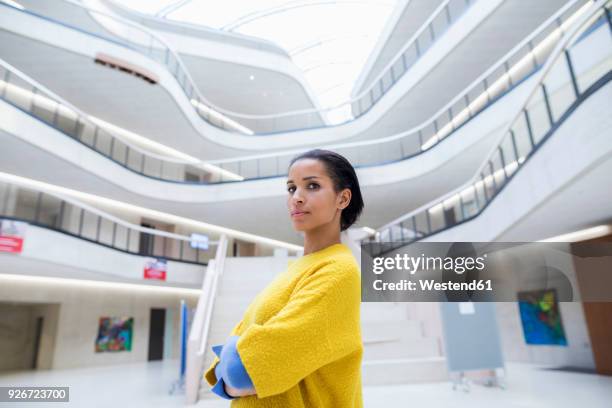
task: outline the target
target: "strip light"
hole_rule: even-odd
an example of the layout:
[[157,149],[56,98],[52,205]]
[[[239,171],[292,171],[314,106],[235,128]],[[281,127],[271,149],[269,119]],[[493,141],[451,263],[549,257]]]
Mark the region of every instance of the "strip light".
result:
[[157,292],[166,294],[171,293],[179,295],[197,296],[201,295],[201,289],[184,288],[176,287],[141,284],[118,282],[114,282],[76,279],[72,278],[64,278],[40,276],[8,274],[0,273],[0,282],[35,283],[48,285],[69,286],[77,286],[81,289],[85,288],[98,289],[102,289],[125,290],[132,294],[136,290],[144,292]]
[[[243,181],[244,177],[214,165],[206,163],[193,157],[164,145],[153,141],[147,138],[90,115],[84,115],[95,124],[130,141],[135,144],[144,147],[144,150],[149,150],[154,153],[185,161],[192,166],[200,168],[210,173],[236,181]],[[25,99],[35,99],[37,105],[52,112],[56,108],[61,108],[64,114],[72,114],[77,115],[80,113],[74,111],[70,108],[40,93],[34,93],[30,90],[25,89],[8,82],[0,80],[0,87],[5,87],[6,90]]]
[[235,121],[221,114],[207,106],[203,104],[195,99],[190,99],[193,106],[207,114],[212,116],[219,120],[229,124],[231,126],[243,133],[253,136],[254,132],[247,128],[241,125]]
[[25,10],[25,7],[19,3],[13,0],[0,0],[0,2],[1,2],[5,3],[13,7],[17,8],[21,10]]
[[597,226],[564,234],[538,241],[539,242],[577,242],[589,240],[598,238],[609,235],[612,235],[612,225],[600,225]]

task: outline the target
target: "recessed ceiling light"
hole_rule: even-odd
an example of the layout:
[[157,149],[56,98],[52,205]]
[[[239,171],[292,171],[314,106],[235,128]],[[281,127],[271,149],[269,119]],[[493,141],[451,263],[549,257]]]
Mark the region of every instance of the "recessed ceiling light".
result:
[[255,78],[254,75],[250,75],[249,78],[252,82]]

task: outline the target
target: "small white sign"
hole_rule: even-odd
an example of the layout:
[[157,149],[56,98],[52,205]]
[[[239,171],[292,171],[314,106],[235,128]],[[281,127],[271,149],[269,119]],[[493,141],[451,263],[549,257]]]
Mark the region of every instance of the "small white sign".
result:
[[459,302],[459,310],[460,314],[464,315],[475,314],[475,310],[473,302]]
[[190,246],[195,249],[208,250],[209,246],[209,239],[207,235],[192,233],[191,235]]

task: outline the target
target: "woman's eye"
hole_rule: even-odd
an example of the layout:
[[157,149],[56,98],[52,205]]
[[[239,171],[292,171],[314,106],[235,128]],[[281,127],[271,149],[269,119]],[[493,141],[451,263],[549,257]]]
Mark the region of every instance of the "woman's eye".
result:
[[291,193],[295,190],[295,187],[291,186],[292,187],[288,187],[287,191]]
[[310,183],[309,185],[309,189],[312,185],[312,189],[315,189],[319,187],[320,186],[316,183]]

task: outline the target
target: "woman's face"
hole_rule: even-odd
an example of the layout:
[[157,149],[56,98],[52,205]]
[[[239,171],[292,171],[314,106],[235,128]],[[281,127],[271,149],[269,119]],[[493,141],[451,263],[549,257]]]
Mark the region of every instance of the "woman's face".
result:
[[325,166],[321,161],[314,159],[300,159],[290,167],[287,184],[287,206],[295,231],[307,231],[333,223],[340,225],[341,210],[347,207],[351,196],[350,189],[345,189],[339,193],[335,193],[333,182],[327,173]]

